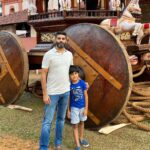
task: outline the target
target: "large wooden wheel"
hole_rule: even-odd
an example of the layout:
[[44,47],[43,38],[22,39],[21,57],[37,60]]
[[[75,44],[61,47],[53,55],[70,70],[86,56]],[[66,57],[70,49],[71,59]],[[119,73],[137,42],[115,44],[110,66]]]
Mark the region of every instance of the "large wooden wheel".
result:
[[0,31],[0,104],[2,105],[6,105],[15,102],[20,95],[21,95],[25,88],[28,77],[28,59],[27,54],[21,45],[19,38],[16,37],[16,35],[6,31],[2,31],[1,33]]
[[128,101],[131,92],[132,86],[132,70],[128,58],[127,52],[122,44],[113,34],[106,30],[96,25],[92,24],[88,24],[80,24],[74,25],[70,27],[65,30],[68,35],[68,48],[73,52],[74,58],[74,63],[82,67],[86,75],[86,80],[90,86],[88,91],[89,99],[89,109],[87,125],[90,127],[103,126],[109,123],[119,115]]

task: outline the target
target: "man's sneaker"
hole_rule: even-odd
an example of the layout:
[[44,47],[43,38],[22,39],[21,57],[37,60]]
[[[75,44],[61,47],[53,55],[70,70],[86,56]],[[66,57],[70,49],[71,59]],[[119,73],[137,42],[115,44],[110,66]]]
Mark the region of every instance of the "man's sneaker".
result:
[[82,140],[80,140],[80,144],[84,147],[88,147],[89,145],[88,141],[84,139]]
[[77,146],[75,149],[76,150],[81,150],[80,147]]

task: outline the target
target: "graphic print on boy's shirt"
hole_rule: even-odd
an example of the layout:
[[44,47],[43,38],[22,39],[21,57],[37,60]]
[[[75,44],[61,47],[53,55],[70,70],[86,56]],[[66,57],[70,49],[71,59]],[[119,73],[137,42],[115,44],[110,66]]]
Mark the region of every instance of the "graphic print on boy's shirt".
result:
[[70,106],[73,107],[81,108],[85,107],[85,103],[84,92],[87,88],[85,82],[83,80],[79,80],[79,82],[75,84],[71,83],[71,85],[70,90],[71,88],[70,94],[70,98],[71,100],[70,103],[71,101]]
[[75,98],[74,100],[76,101],[80,101],[78,100],[83,99],[83,92],[81,87],[79,86],[75,88],[73,88],[71,89],[74,95],[74,99]]

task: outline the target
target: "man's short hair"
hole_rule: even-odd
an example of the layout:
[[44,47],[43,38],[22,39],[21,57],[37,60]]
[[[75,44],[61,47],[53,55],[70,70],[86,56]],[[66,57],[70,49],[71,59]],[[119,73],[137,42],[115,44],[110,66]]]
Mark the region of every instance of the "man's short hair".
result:
[[69,74],[71,74],[75,72],[79,73],[79,67],[75,65],[71,65],[69,70]]
[[59,31],[58,32],[57,31],[55,35],[57,36],[60,35],[68,36],[67,35],[64,31]]

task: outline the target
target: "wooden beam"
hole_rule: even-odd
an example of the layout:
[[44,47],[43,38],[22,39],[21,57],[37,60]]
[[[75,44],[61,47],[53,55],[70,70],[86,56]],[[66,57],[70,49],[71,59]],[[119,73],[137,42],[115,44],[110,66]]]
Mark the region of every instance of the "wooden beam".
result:
[[16,85],[19,86],[20,84],[18,80],[10,66],[4,53],[1,46],[0,47],[0,54],[2,58],[9,73]]
[[116,88],[119,90],[123,87],[122,86],[120,82],[119,82],[112,76],[106,71],[98,64],[89,56],[72,40],[69,36],[68,44],[74,49],[76,53],[80,56],[87,62],[99,73],[110,83]]
[[88,117],[97,125],[101,124],[100,123],[100,120],[89,110],[88,111]]
[[5,100],[0,92],[0,101],[4,104],[5,104]]

